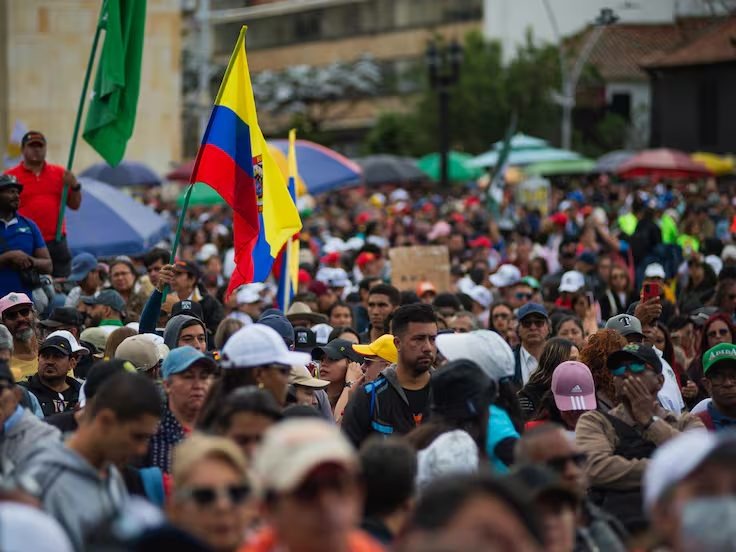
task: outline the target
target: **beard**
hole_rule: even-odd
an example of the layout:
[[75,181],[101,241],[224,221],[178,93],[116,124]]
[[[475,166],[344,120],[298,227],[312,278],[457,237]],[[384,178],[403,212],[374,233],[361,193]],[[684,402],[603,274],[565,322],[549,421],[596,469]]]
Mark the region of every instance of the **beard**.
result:
[[33,328],[28,328],[16,333],[14,336],[15,339],[22,342],[27,343],[31,341],[35,334]]

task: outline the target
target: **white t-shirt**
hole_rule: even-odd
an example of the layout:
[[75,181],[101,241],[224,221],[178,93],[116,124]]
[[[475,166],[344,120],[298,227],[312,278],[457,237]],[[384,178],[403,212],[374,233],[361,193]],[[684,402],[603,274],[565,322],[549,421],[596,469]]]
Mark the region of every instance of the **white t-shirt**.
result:
[[536,358],[532,355],[521,345],[520,352],[520,359],[521,373],[523,385],[526,385],[532,373],[536,370],[538,366],[538,362]]
[[664,377],[664,382],[662,388],[658,394],[658,399],[663,408],[679,415],[685,407],[676,375],[674,371],[667,361],[663,357],[663,353],[655,347],[654,348],[662,364],[662,374]]

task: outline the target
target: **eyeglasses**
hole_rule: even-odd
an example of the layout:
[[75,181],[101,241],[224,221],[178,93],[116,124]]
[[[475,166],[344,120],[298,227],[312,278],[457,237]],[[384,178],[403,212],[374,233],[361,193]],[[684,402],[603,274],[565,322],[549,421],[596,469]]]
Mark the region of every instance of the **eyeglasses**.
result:
[[251,488],[247,485],[232,485],[223,487],[202,487],[182,488],[175,493],[180,499],[192,499],[199,507],[208,507],[214,505],[218,499],[226,499],[233,505],[239,505],[245,502],[251,493]]
[[556,472],[561,473],[565,470],[568,462],[573,462],[577,467],[582,468],[587,459],[587,455],[584,453],[578,453],[569,455],[551,458],[546,461],[545,464]]
[[546,319],[540,318],[525,318],[519,322],[525,328],[530,328],[533,326],[537,328],[541,328],[547,323]]
[[707,337],[710,338],[723,337],[729,334],[729,329],[725,328],[722,328],[718,330],[711,330],[707,332]]
[[14,311],[6,312],[3,314],[3,318],[11,321],[15,320],[19,317],[26,317],[30,316],[31,311],[31,307],[25,307]]
[[621,377],[625,374],[627,370],[633,374],[637,374],[642,373],[646,369],[646,365],[642,363],[629,363],[610,370],[610,371],[613,376]]
[[532,293],[516,292],[515,296],[517,300],[524,300],[522,299],[531,300],[533,296],[533,294]]

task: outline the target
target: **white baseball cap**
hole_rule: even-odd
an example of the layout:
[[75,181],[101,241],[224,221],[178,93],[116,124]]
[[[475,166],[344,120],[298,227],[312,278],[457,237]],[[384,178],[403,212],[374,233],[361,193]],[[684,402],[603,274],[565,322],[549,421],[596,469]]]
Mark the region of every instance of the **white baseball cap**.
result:
[[487,308],[491,305],[492,297],[490,290],[481,285],[476,285],[467,293],[471,298],[474,301],[480,304],[482,307]]
[[646,266],[644,277],[647,278],[658,278],[665,279],[666,275],[665,271],[663,267],[660,263],[652,263]]
[[489,280],[495,287],[500,288],[508,287],[517,283],[521,280],[521,275],[520,271],[516,266],[509,264],[502,264],[495,273],[489,276]]
[[260,302],[262,299],[261,294],[265,287],[265,284],[258,282],[254,283],[251,283],[241,286],[236,293],[236,301],[238,305],[249,304]]
[[326,345],[329,340],[329,336],[333,330],[332,326],[326,323],[318,323],[311,327],[311,330],[316,334],[316,340],[318,345]]
[[733,259],[736,260],[736,245],[730,244],[724,247],[721,253],[721,258],[724,262],[729,259]]
[[473,361],[492,379],[496,382],[514,375],[515,365],[513,351],[506,341],[497,333],[489,330],[478,330],[467,333],[441,334],[437,336],[436,345],[442,355],[449,361],[464,359]]
[[572,270],[564,273],[561,278],[560,285],[558,289],[559,292],[569,292],[574,293],[585,287],[585,277],[580,271]]
[[260,366],[271,364],[280,364],[288,366],[295,365],[305,365],[311,361],[311,355],[305,353],[289,350],[281,336],[271,327],[261,324],[254,324],[243,327],[230,337],[222,350],[222,360],[221,365],[225,368],[244,368]]
[[80,352],[82,355],[86,355],[90,352],[87,348],[80,345],[79,344],[76,339],[69,331],[65,330],[58,330],[49,334],[44,341],[45,341],[53,337],[61,337],[67,340],[71,348],[71,352],[74,353]]
[[4,528],[0,532],[0,550],[8,551],[27,550],[33,550],[37,552],[72,552],[73,548],[67,535],[59,523],[53,518],[39,509],[25,504],[10,502],[1,502],[0,507],[0,525]]

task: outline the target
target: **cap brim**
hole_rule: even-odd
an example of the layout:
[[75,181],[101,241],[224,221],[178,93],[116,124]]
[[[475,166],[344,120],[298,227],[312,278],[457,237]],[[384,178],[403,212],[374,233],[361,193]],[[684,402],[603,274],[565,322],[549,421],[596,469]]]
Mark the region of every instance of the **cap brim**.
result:
[[597,404],[595,393],[580,395],[566,396],[568,395],[558,395],[553,393],[555,404],[560,411],[569,411],[596,410]]
[[636,361],[647,362],[639,356],[629,351],[619,350],[609,355],[607,362],[607,367],[609,370],[617,368],[622,362],[630,360],[638,360]]
[[323,380],[316,378],[303,378],[298,381],[290,382],[294,385],[318,389],[323,389],[327,387],[330,383],[329,381]]
[[289,322],[293,322],[295,320],[307,320],[311,321],[315,323],[326,323],[328,319],[326,316],[319,313],[299,313],[287,314],[286,317]]
[[281,471],[271,479],[271,490],[281,493],[287,493],[297,489],[307,476],[317,468],[324,465],[337,465],[343,467],[348,471],[355,471],[357,466],[352,449],[339,443],[332,443],[328,444],[317,442],[312,446],[293,456],[287,465],[287,469]]
[[363,356],[381,356],[371,348],[370,344],[353,344],[352,347],[355,352]]
[[288,366],[295,365],[300,365],[305,366],[312,360],[312,356],[310,354],[297,351],[288,351],[284,353],[278,358],[272,362],[279,364],[283,364]]
[[47,319],[46,319],[39,322],[39,325],[49,328],[55,328],[66,325],[66,324],[63,323],[58,321]]
[[496,275],[490,275],[489,278],[490,283],[497,287],[507,287],[508,285],[505,281],[504,279],[493,277]]
[[52,349],[65,355],[66,356],[71,356],[73,353],[73,351],[68,351],[56,345],[48,345],[44,346],[42,345],[39,349],[39,353],[40,353],[47,350],[52,350]]

